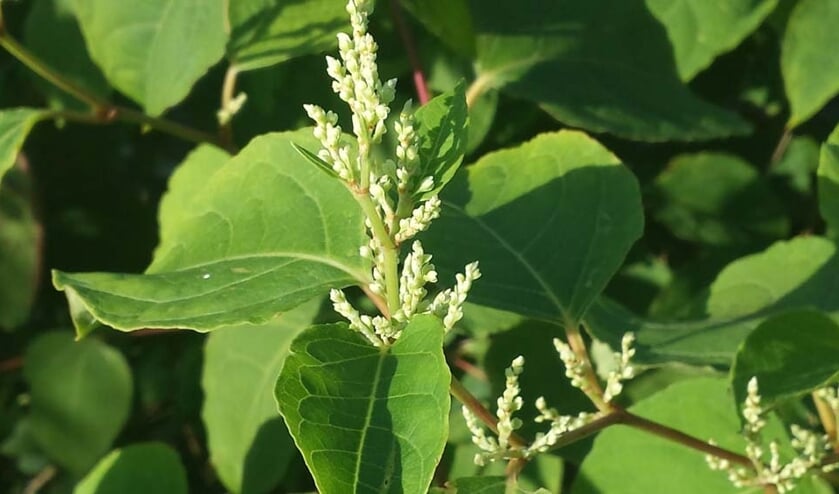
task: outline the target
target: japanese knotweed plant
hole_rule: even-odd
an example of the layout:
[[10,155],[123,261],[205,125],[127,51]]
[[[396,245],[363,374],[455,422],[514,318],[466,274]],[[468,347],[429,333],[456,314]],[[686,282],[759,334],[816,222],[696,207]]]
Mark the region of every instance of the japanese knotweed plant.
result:
[[[607,428],[583,463],[580,476],[608,492],[623,492],[610,467],[666,445],[691,454],[684,471],[704,471],[703,455],[713,469],[726,471],[733,485],[786,493],[804,476],[829,470],[839,450],[835,425],[839,410],[832,365],[781,373],[772,358],[791,365],[825,349],[802,346],[788,354],[763,350],[799,324],[821,331],[813,341],[835,341],[839,328],[827,317],[805,312],[768,320],[758,306],[751,315],[757,327],[738,351],[731,375],[735,396],[744,392],[743,438],[715,443],[699,424],[737,432],[729,413],[702,420],[703,406],[727,400],[722,379],[697,380],[669,388],[628,409],[620,402],[625,383],[647,364],[661,364],[660,359],[723,366],[731,362],[700,342],[681,347],[670,342],[735,322],[701,321],[702,327],[678,327],[670,332],[636,322],[600,296],[644,228],[639,188],[635,177],[611,152],[580,131],[546,132],[519,146],[487,154],[470,167],[458,171],[467,145],[467,104],[515,75],[522,53],[506,56],[501,40],[483,47],[500,60],[487,60],[468,92],[462,84],[415,109],[409,100],[393,118],[396,82],[380,80],[376,43],[368,31],[370,0],[350,0],[347,5],[352,33],[338,35],[339,58],[326,57],[333,90],[349,108],[352,132],[344,132],[336,113],[311,104],[304,107],[315,128],[260,136],[233,157],[215,147],[201,146],[176,170],[160,209],[160,243],[144,275],[53,273],[54,285],[66,293],[79,338],[101,323],[126,332],[146,328],[212,330],[228,326],[272,321],[279,313],[302,310],[307,316],[296,319],[277,353],[283,363],[275,388],[276,404],[321,493],[426,493],[438,473],[436,488],[459,492],[517,492],[524,467],[540,454],[550,454]],[[450,370],[446,354],[463,323],[467,295],[475,302],[549,324],[552,329],[533,351],[549,348],[552,366],[545,381],[584,397],[569,404],[537,395],[528,408],[522,395],[525,362],[538,361],[525,351],[511,360],[494,407],[486,407]],[[450,478],[439,468],[450,433],[451,395],[459,400],[478,466],[506,462],[505,475]],[[775,418],[758,394],[756,375],[772,402],[811,391],[825,435],[797,427],[763,438]],[[225,447],[214,447],[216,429],[208,425],[212,460],[230,490],[243,489],[242,463],[223,470]],[[311,326],[310,302],[327,295],[344,322]],[[227,127],[246,99],[230,92],[217,118]],[[596,360],[585,331],[620,350]],[[668,440],[650,445],[636,435],[625,441],[615,424]],[[833,253],[820,239],[800,241],[825,258]],[[205,389],[229,397],[236,392],[205,379]],[[581,482],[571,490],[576,494],[597,490]],[[242,458],[249,455],[255,429],[247,439]],[[663,467],[645,465],[644,479]],[[222,343],[208,344],[208,361]],[[725,316],[726,301],[712,300]],[[525,49],[562,43],[528,43]],[[612,441],[624,447],[614,459]],[[271,382],[276,371],[260,369]],[[351,289],[359,286],[372,304]],[[217,419],[204,409],[207,424]],[[436,286],[454,279],[450,289]],[[549,379],[564,372],[566,381]]]

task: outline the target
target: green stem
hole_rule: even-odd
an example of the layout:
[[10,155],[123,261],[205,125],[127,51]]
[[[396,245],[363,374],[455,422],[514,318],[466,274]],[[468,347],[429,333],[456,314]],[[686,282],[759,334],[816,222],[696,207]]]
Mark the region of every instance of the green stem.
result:
[[234,152],[233,146],[225,146],[215,137],[207,133],[161,118],[151,116],[133,109],[117,106],[77,85],[52,68],[28,50],[6,31],[2,21],[2,11],[0,11],[0,46],[25,66],[56,87],[91,107],[91,113],[68,111],[53,112],[50,117],[91,124],[109,124],[115,121],[121,121],[139,124],[196,143],[209,143]]
[[[221,109],[224,110],[229,108],[234,98],[235,89],[239,70],[235,65],[230,65],[225,74],[221,95]],[[233,144],[233,137],[232,118],[221,124],[219,129],[220,139],[225,145],[230,146]]]
[[389,314],[394,314],[401,306],[399,298],[398,255],[398,248],[395,244],[382,219],[379,215],[373,202],[366,189],[355,191],[354,195],[372,226],[372,233],[381,244],[384,261],[384,271],[386,298]]
[[109,106],[108,102],[101,99],[78,86],[50,68],[50,67],[25,48],[6,31],[4,27],[0,27],[0,45],[14,57],[28,68],[55,86],[79,100],[93,107],[97,113],[104,107]]
[[583,387],[582,390],[593,403],[599,411],[606,413],[611,411],[615,408],[604,399],[604,392],[597,376],[595,373],[589,357],[586,345],[579,330],[578,323],[568,320],[565,323],[565,330],[568,343],[572,350],[583,363],[585,375],[584,376],[586,383]]

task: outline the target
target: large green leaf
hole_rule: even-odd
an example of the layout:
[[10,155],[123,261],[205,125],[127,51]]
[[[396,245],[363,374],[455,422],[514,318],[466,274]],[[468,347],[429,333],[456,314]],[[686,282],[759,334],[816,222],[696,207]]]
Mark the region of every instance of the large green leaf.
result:
[[[226,165],[208,177],[188,207],[188,212],[168,207],[163,211],[176,213],[174,219],[161,218],[163,241],[156,251],[154,260],[144,275],[97,273],[73,274],[54,272],[53,281],[57,288],[66,291],[78,332],[83,335],[93,329],[96,320],[120,330],[133,330],[145,327],[188,328],[204,331],[231,324],[263,322],[335,287],[351,285],[368,279],[366,263],[358,254],[358,247],[365,243],[362,213],[349,192],[343,185],[309,164],[292,146],[292,140],[314,149],[317,145],[307,131],[259,136]],[[184,193],[171,190],[173,204],[183,204]],[[194,182],[179,182],[190,191],[197,190]],[[204,167],[199,161],[189,160],[186,165]]]
[[660,197],[661,205],[655,209],[655,217],[681,239],[719,245],[780,238],[786,235],[789,226],[785,211],[769,184],[750,164],[731,154],[704,152],[693,154],[681,155],[670,162],[668,166],[655,180],[655,190]]
[[463,269],[465,263],[479,259],[483,277],[473,287],[469,299],[476,303],[540,318],[575,322],[582,316],[621,264],[629,248],[641,234],[643,222],[638,185],[633,175],[608,150],[581,132],[564,131],[541,135],[519,147],[488,154],[471,167],[460,172],[444,192],[442,214],[424,238],[443,279]]
[[830,135],[826,141],[821,147],[818,169],[818,194],[819,208],[822,216],[827,224],[830,234],[835,237],[839,230],[839,126],[837,126]]
[[335,0],[290,1],[286,0],[236,0],[229,2],[229,17],[231,32],[228,47],[228,56],[239,70],[252,70],[276,64],[301,55],[325,51],[337,45],[335,36],[337,32],[350,29],[345,8],[346,2]]
[[41,110],[26,108],[16,108],[0,111],[0,180],[14,165],[18,154],[26,137],[33,126],[41,119],[46,117],[47,113]]
[[836,55],[836,48],[839,44],[839,30],[835,28],[839,23],[839,3],[832,0],[800,0],[792,11],[783,38],[781,56],[781,69],[791,110],[788,125],[793,126],[801,124],[813,115],[839,91],[839,59]]
[[467,127],[468,111],[465,98],[465,86],[461,81],[454,89],[436,97],[418,109],[415,115],[418,137],[418,157],[422,168],[418,175],[422,177],[430,176],[434,178],[434,187],[423,195],[424,199],[437,194],[452,178],[460,165],[465,152],[467,141]]
[[177,452],[164,443],[142,443],[115,450],[102,459],[75,487],[72,494],[147,494],[151,493],[184,494],[188,493],[187,476]]
[[224,2],[219,0],[148,0],[142,1],[74,0],[76,14],[90,54],[112,85],[142,105],[148,114],[158,115],[185,98],[196,81],[204,75],[208,69],[222,58],[226,41]]
[[472,10],[477,34],[478,74],[475,88],[499,87],[510,94],[536,102],[561,122],[593,131],[608,132],[627,138],[652,141],[705,139],[749,132],[749,125],[737,116],[698,99],[680,81],[665,30],[649,11],[642,0],[528,0],[524,2],[473,2]]
[[746,335],[769,316],[791,309],[814,308],[824,311],[835,318],[839,316],[839,302],[834,295],[835,280],[839,277],[839,260],[834,243],[821,237],[801,237],[786,241],[777,242],[764,251],[738,259],[726,267],[712,284],[706,310],[709,317],[703,320],[670,322],[664,321],[651,321],[635,315],[615,303],[600,299],[586,316],[586,323],[595,336],[617,346],[624,331],[634,331],[637,337],[639,362],[658,363],[672,361],[700,364],[728,365]]
[[689,321],[664,321],[652,320],[639,316],[608,298],[601,297],[592,306],[585,318],[586,328],[597,338],[608,343],[614,348],[620,348],[621,339],[626,332],[632,331],[636,337],[636,354],[633,360],[636,364],[657,365],[675,362],[698,365],[729,366],[739,345],[757,322],[751,317],[724,319],[709,319]]
[[276,395],[280,410],[298,447],[302,452],[320,492],[324,494],[340,494],[350,492],[381,493],[426,492],[442,453],[448,432],[450,374],[442,350],[443,329],[439,321],[430,316],[417,316],[405,329],[397,342],[389,348],[374,348],[359,334],[350,330],[346,324],[315,326],[305,331],[292,342],[291,350],[277,382]]
[[777,242],[763,252],[742,258],[727,266],[712,284],[707,305],[708,314],[718,317],[732,317],[761,313],[765,315],[782,310],[809,307],[819,308],[827,312],[836,312],[839,308],[839,300],[835,296],[833,288],[839,273],[839,260],[836,256],[836,244],[820,237],[799,237],[789,241]]
[[320,299],[315,299],[284,314],[280,318],[262,325],[224,328],[211,334],[206,343],[202,384],[205,396],[202,415],[207,432],[210,457],[220,479],[231,493],[261,494],[271,490],[283,476],[290,460],[296,450],[278,413],[273,391],[279,373],[292,339],[301,331],[310,325],[320,305]]
[[132,397],[132,377],[127,363],[119,352],[94,339],[74,343],[71,334],[54,332],[39,337],[28,349],[25,356],[24,377],[30,386],[31,406],[29,419],[30,432],[42,449],[58,464],[77,474],[83,474],[107,451],[129,415]]
[[[720,494],[753,492],[734,487],[728,480],[724,472],[712,471],[706,464],[702,453],[642,431],[625,427],[612,427],[601,433],[594,442],[594,448],[584,462],[572,489],[571,494],[703,494],[711,493]],[[631,411],[638,415],[688,433],[700,439],[713,439],[724,448],[740,452],[744,450],[745,442],[739,434],[740,426],[737,412],[730,398],[725,379],[701,378],[675,384],[632,407]],[[793,492],[801,494],[826,492],[821,481],[805,480]],[[770,419],[766,431],[767,435],[786,442],[782,424],[776,419]]]
[[[33,2],[24,27],[24,40],[27,47],[37,56],[63,77],[89,93],[104,99],[109,96],[110,88],[102,73],[91,59],[88,53],[74,13],[75,0],[37,0]],[[87,105],[79,101],[37,75],[30,73],[47,97],[50,106],[54,108],[63,108],[68,107],[82,110],[87,109]]]
[[40,223],[36,219],[33,204],[32,184],[29,176],[18,169],[14,169],[0,180],[0,281],[0,330],[13,328],[22,324],[28,319],[39,282],[43,234]]
[[685,81],[692,79],[696,74],[711,64],[715,57],[734,48],[762,23],[777,5],[778,0],[646,0],[646,5],[654,16],[664,25],[673,48],[677,68],[680,78]]
[[839,377],[839,325],[829,317],[819,312],[805,310],[785,313],[764,321],[745,339],[737,354],[731,373],[732,386],[737,403],[743,403],[746,396],[747,384],[752,377],[758,378],[760,394],[765,401],[770,404],[778,399],[811,391],[828,383]]
[[168,183],[168,191],[161,199],[158,211],[160,235],[160,241],[159,248],[165,248],[177,239],[181,224],[188,221],[195,216],[194,205],[200,208],[202,192],[209,182],[209,178],[217,171],[221,170],[230,158],[229,154],[214,146],[207,144],[201,144],[189,153],[170,177]]

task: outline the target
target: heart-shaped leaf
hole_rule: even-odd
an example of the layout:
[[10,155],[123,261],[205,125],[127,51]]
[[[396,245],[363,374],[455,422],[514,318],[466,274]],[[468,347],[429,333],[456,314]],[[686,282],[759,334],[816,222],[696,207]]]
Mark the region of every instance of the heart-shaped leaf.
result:
[[426,492],[446,442],[450,404],[449,389],[451,378],[442,350],[443,328],[438,320],[430,316],[417,316],[403,331],[402,335],[390,348],[376,348],[344,323],[309,328],[294,340],[276,386],[276,398],[291,433],[315,479],[319,492],[326,494],[353,492],[385,493]]

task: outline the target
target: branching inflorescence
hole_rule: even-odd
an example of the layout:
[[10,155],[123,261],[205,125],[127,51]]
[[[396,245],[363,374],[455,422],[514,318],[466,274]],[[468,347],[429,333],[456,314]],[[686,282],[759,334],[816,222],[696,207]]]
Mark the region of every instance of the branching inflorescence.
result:
[[462,307],[472,283],[480,274],[476,263],[469,264],[463,274],[456,275],[456,287],[441,292],[428,301],[427,283],[437,283],[437,274],[431,260],[419,241],[414,240],[398,274],[399,246],[426,229],[439,216],[441,204],[436,194],[423,200],[422,195],[434,189],[434,176],[423,174],[418,152],[419,137],[410,101],[404,106],[394,127],[397,139],[395,159],[375,160],[371,149],[382,142],[397,80],[380,81],[376,59],[378,45],[367,31],[368,17],[373,3],[369,0],[350,0],[347,5],[353,34],[339,33],[339,59],[327,56],[327,72],[333,80],[332,88],[351,109],[354,145],[346,142],[336,114],[315,105],[305,105],[306,112],[315,123],[314,134],[323,146],[316,155],[350,188],[367,216],[368,244],[360,248],[360,255],[372,263],[370,292],[386,301],[389,315],[369,316],[361,313],[350,304],[342,291],[332,289],[330,296],[336,311],[347,319],[352,327],[377,346],[386,346],[396,340],[412,317],[417,314],[431,313],[439,316],[448,331],[462,318]]
[[[478,422],[471,410],[464,406],[462,411],[473,438],[473,443],[482,451],[474,457],[477,464],[482,465],[489,461],[520,458],[526,459],[547,451],[553,447],[563,435],[580,428],[603,416],[605,412],[581,412],[576,415],[562,415],[555,409],[549,407],[544,397],[538,397],[534,404],[540,414],[534,419],[536,423],[550,423],[549,431],[543,433],[539,433],[530,445],[520,446],[512,445],[509,440],[511,434],[523,424],[513,415],[523,407],[518,380],[518,376],[523,372],[524,358],[520,356],[513,360],[506,372],[505,392],[497,399],[498,439],[488,437],[484,429]],[[614,356],[617,369],[609,374],[606,385],[608,400],[604,394],[604,401],[609,402],[622,391],[622,382],[635,376],[630,361],[635,352],[632,346],[634,335],[628,332],[622,339],[621,352],[616,352]],[[587,392],[588,381],[584,375],[587,364],[562,340],[554,339],[554,345],[566,369],[566,375],[572,386]]]
[[[835,468],[837,464],[823,465],[823,461],[830,448],[830,443],[827,435],[817,433],[796,425],[790,427],[791,439],[790,443],[795,453],[794,457],[784,463],[779,442],[771,439],[767,446],[761,434],[767,424],[766,419],[767,410],[763,406],[759,392],[757,378],[753,377],[747,384],[747,394],[742,411],[744,422],[743,436],[746,442],[745,452],[752,464],[752,469],[733,465],[726,460],[708,455],[706,461],[711,469],[726,471],[731,482],[737,487],[760,486],[774,486],[782,494],[793,489],[799,480],[812,470],[820,468],[825,471]],[[830,389],[816,391],[829,395]]]

